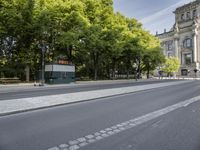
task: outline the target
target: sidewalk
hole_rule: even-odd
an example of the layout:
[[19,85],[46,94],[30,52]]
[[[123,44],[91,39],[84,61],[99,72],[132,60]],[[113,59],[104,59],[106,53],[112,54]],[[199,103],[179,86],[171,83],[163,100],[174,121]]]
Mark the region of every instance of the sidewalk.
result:
[[[128,82],[136,82],[136,80],[134,79],[130,79],[128,80],[101,80],[93,81],[95,80],[89,81],[78,81],[66,84],[45,84],[45,87],[51,87],[55,86],[53,87],[60,86],[67,86],[77,84],[97,84],[112,83]],[[3,88],[19,87],[32,87],[34,86],[34,82],[30,83],[25,83],[9,84],[0,84],[0,89]],[[145,81],[150,80],[148,81],[156,80],[154,79],[142,79],[137,81]],[[37,86],[38,88],[38,83]]]
[[182,84],[190,82],[191,81],[180,81],[176,82],[174,81],[172,82],[163,83],[159,83],[148,85],[144,85],[128,87],[120,88],[107,89],[103,90],[89,91],[73,93],[56,95],[48,96],[43,96],[31,98],[16,99],[10,100],[4,100],[0,101],[0,116],[6,115],[23,112],[27,111],[34,110],[51,107],[68,104],[75,103],[92,100],[107,97],[131,93],[139,91],[153,89],[163,87],[175,85]]
[[100,85],[105,84],[122,83],[127,83],[127,82],[129,83],[140,82],[155,81],[159,79],[142,79],[137,81],[133,79],[129,80],[107,80],[91,81],[76,81],[75,83],[61,84],[56,84],[50,85],[52,84],[46,84],[43,86],[34,86],[34,83],[27,83],[11,84],[4,84],[6,85],[0,84],[0,92],[3,92],[9,90],[7,89],[16,91],[18,90],[23,89],[29,90],[30,89],[43,89],[48,88],[65,87],[75,86],[88,85],[98,85],[96,84]]

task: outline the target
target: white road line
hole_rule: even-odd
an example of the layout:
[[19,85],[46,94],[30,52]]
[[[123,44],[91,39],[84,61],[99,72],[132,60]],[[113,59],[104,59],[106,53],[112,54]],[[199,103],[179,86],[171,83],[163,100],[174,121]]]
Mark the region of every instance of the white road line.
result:
[[[144,123],[159,117],[178,109],[184,107],[186,107],[191,104],[195,102],[200,101],[200,96],[199,96],[192,98],[167,107],[153,112],[147,114],[140,117],[129,120],[125,122],[123,122],[101,130],[85,136],[86,137],[81,137],[74,140],[70,140],[70,141],[64,144],[61,144],[48,149],[49,150],[63,150],[64,145],[65,146],[64,150],[76,150],[87,145],[98,141],[111,136],[117,134],[121,132],[137,126]],[[68,145],[70,145],[69,149],[68,146]]]

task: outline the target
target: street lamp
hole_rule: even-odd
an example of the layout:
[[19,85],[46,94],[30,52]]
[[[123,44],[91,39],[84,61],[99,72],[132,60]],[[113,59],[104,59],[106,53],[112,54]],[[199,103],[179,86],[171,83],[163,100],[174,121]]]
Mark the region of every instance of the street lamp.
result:
[[47,44],[45,42],[41,42],[43,43],[39,44],[39,48],[41,49],[42,55],[42,65],[41,78],[41,84],[40,82],[39,86],[44,86],[45,78],[44,80],[45,68],[45,53],[48,48]]

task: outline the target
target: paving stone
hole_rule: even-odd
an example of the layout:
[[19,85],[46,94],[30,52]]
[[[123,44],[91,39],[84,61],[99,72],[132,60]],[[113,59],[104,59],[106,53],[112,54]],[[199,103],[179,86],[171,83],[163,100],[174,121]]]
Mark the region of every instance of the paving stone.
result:
[[97,140],[93,139],[89,139],[88,142],[91,143],[95,142]]
[[89,143],[85,142],[82,142],[84,143],[80,143],[79,146],[82,147],[87,145]]
[[105,131],[111,131],[113,129],[109,128],[106,128]]
[[118,129],[122,131],[126,129],[124,127],[120,127],[120,128]]
[[118,129],[117,129],[112,132],[118,133],[121,131]]
[[116,126],[114,126],[110,128],[114,129],[117,129],[119,127]]
[[97,132],[93,135],[98,136],[102,134],[98,132]]
[[57,147],[53,147],[51,148],[47,149],[49,150],[59,150],[59,148]]
[[110,135],[106,134],[103,134],[100,136],[104,137],[108,137]]
[[100,136],[98,136],[97,135],[96,140],[100,140],[104,138]]
[[117,127],[122,127],[124,125],[118,124]]
[[80,138],[76,140],[80,142],[85,142],[86,140],[86,138]]
[[107,132],[103,130],[99,131],[102,133],[106,133]]
[[135,123],[131,123],[128,125],[132,126],[136,126],[136,124]]
[[70,146],[71,145],[75,145],[79,143],[79,141],[73,140],[74,141],[69,141]]
[[70,145],[66,144],[60,144],[59,147],[60,148],[63,150],[63,148],[66,148]]
[[123,126],[128,125],[126,123],[122,123],[119,125]]
[[86,138],[90,139],[94,138],[94,135],[89,135],[85,136]]
[[107,134],[113,135],[115,133],[113,131],[109,131]]
[[69,146],[69,150],[76,150],[80,148],[78,145],[74,145],[70,147]]

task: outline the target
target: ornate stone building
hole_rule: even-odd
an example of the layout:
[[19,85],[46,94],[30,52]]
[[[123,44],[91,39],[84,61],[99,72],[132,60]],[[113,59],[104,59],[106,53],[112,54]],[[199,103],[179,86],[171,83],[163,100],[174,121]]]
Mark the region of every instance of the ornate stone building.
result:
[[179,58],[181,65],[180,72],[179,70],[179,75],[183,75],[187,76],[194,77],[196,74],[194,70],[198,69],[199,71],[200,67],[199,65],[200,61],[200,0],[197,0],[185,5],[178,8],[174,11],[175,17],[175,23],[171,30],[169,32],[163,31],[165,32],[161,34],[157,34],[157,36],[161,41],[161,45],[164,50],[164,53],[167,57],[174,56]]

